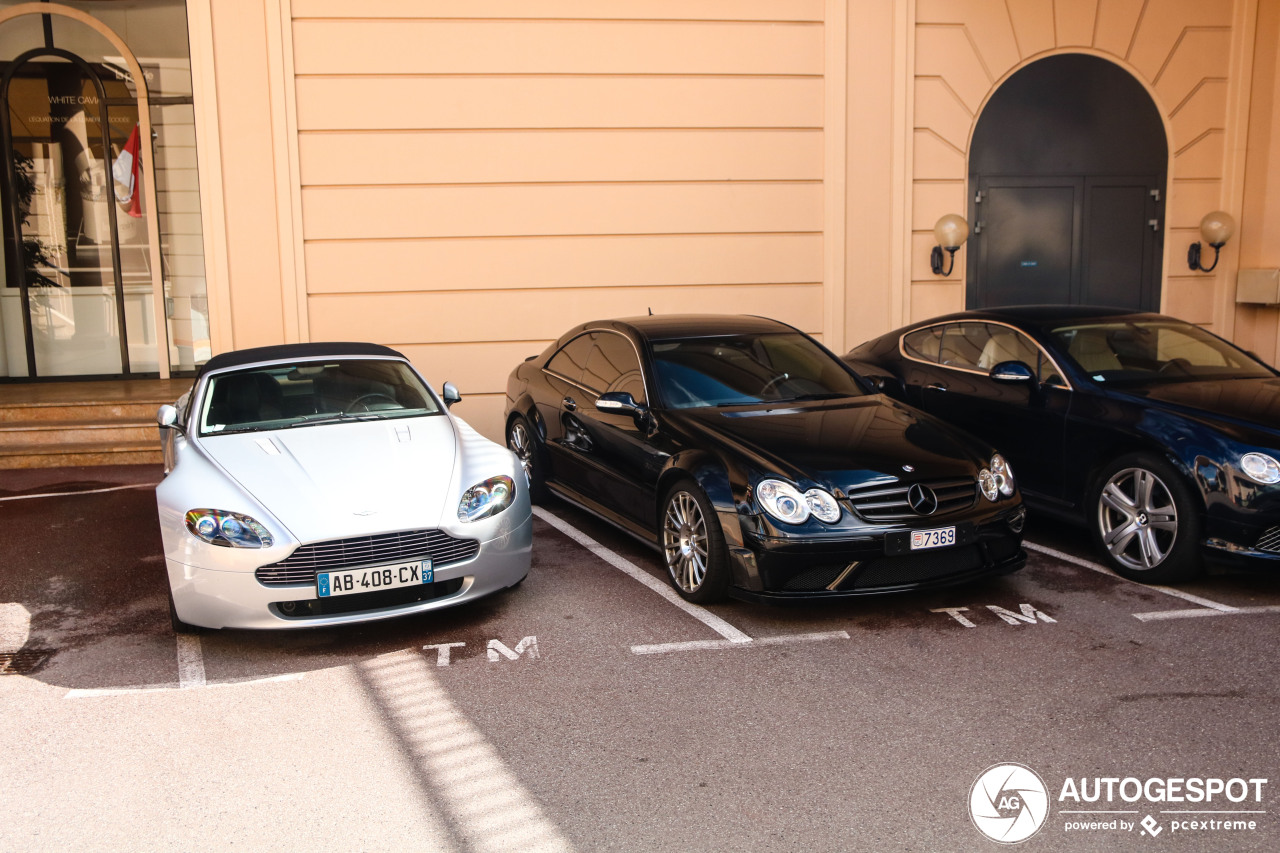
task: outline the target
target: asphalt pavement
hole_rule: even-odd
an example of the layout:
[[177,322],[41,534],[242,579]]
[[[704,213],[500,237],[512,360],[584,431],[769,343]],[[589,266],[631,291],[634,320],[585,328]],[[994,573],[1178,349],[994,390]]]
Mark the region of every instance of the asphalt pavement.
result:
[[170,631],[153,492],[159,468],[135,466],[0,473],[0,800],[6,804],[0,851],[301,849],[465,851],[991,851],[1037,827],[1020,846],[1030,850],[1280,850],[1280,707],[1274,658],[1280,631],[1280,577],[1216,573],[1177,589],[1143,587],[1100,568],[1081,531],[1031,518],[1028,567],[1015,575],[935,592],[786,607],[731,602],[707,608],[688,606],[669,590],[655,553],[571,506],[553,501],[537,510],[533,571],[522,586],[465,607],[368,625],[296,632],[215,631],[179,638]]

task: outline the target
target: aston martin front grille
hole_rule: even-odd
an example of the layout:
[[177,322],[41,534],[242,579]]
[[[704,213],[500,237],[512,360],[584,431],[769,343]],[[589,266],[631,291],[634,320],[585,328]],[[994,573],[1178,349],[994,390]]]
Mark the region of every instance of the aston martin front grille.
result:
[[1258,550],[1273,553],[1280,553],[1280,526],[1276,526],[1268,529],[1258,541],[1257,546]]
[[[908,493],[913,483],[896,483],[888,486],[873,485],[860,489],[849,489],[846,498],[847,505],[860,516],[869,521],[890,521],[919,519],[923,516],[912,508]],[[978,496],[976,480],[968,478],[922,482],[918,485],[929,487],[937,499],[937,508],[929,516],[935,517],[969,508],[974,504]]]
[[316,571],[322,571],[380,565],[412,560],[430,559],[436,568],[471,559],[479,552],[479,543],[474,540],[455,538],[439,530],[430,529],[397,532],[307,544],[302,545],[284,560],[256,569],[256,578],[266,586],[279,586],[315,582]]

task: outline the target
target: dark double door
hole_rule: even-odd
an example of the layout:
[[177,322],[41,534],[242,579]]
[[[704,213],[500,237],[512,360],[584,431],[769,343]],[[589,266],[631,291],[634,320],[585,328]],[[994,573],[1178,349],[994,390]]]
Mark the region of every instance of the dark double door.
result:
[[1071,176],[1055,177],[979,176],[971,214],[975,227],[970,249],[969,308],[1030,304],[1096,304],[1143,310],[1159,310],[1159,283],[1163,220],[1162,177],[1150,176]]

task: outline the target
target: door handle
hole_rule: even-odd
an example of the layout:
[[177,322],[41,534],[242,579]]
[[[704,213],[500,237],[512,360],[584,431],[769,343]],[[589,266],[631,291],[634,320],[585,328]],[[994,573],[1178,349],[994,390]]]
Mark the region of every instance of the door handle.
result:
[[939,383],[932,383],[926,386],[925,385],[925,390],[936,391],[946,391],[949,389],[946,385]]
[[571,412],[576,411],[578,407],[576,402],[572,397],[564,396],[562,403],[564,409]]

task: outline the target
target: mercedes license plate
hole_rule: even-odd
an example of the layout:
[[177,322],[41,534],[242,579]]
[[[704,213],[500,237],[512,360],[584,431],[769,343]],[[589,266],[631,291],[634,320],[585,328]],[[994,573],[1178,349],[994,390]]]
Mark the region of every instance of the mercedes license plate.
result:
[[403,563],[387,566],[317,573],[317,597],[329,597],[420,585],[433,582],[433,568],[430,559]]
[[956,544],[956,529],[954,525],[949,527],[911,532],[910,550],[919,550],[952,546]]

